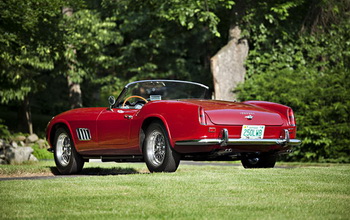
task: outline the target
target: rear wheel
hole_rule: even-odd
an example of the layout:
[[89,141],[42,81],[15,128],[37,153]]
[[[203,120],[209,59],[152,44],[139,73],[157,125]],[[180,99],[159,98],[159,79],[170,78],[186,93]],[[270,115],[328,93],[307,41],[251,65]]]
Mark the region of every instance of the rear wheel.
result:
[[162,123],[154,122],[148,127],[146,131],[144,144],[143,149],[143,153],[146,164],[148,168],[151,172],[175,172],[179,166],[180,160],[180,154],[175,151],[171,148],[167,132],[164,127]]
[[54,157],[57,169],[62,174],[71,174],[78,173],[82,170],[84,163],[84,161],[82,157],[77,152],[74,146],[74,144],[69,133],[66,129],[62,128],[58,128],[55,134],[54,145],[55,143],[54,152]]
[[273,168],[275,165],[277,159],[277,155],[273,153],[262,153],[260,154],[253,154],[255,155],[250,154],[246,154],[242,157],[241,161],[244,168]]

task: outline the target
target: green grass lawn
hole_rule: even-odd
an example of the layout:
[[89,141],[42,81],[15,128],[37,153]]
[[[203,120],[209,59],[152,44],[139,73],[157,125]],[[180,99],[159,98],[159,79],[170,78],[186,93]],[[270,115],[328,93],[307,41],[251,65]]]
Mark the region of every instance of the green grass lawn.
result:
[[[89,163],[83,171],[84,176],[35,180],[22,180],[0,181],[0,219],[28,218],[33,219],[162,219],[350,219],[350,165],[318,166],[266,169],[245,169],[240,166],[193,166],[181,165],[176,173],[159,173],[149,174],[144,164]],[[50,173],[54,162],[39,162],[41,163],[18,166],[0,166],[0,175],[13,175],[33,173],[38,175]]]

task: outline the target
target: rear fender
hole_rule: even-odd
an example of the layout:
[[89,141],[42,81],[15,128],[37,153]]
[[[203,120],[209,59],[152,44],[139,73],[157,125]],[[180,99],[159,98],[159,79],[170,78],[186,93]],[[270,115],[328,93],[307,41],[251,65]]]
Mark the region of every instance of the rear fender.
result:
[[[147,128],[152,122],[157,121],[161,121],[164,126],[168,134],[169,141],[171,146],[173,147],[175,146],[175,142],[173,141],[170,129],[168,124],[166,120],[162,115],[158,114],[151,114],[147,116],[143,122],[142,127],[141,125],[141,130],[143,130],[145,132]],[[142,153],[142,146],[143,140],[140,140],[140,146],[139,146]],[[141,133],[143,131],[140,131],[140,135]],[[140,136],[142,136],[141,134]]]
[[155,101],[145,105],[139,113],[139,117],[144,119],[142,124],[142,128],[145,129],[146,125],[150,124],[151,119],[159,120],[163,123],[164,127],[168,133],[168,136],[171,147],[175,147],[175,142],[179,139],[189,139],[186,137],[192,137],[192,133],[197,130],[197,127],[200,126],[199,122],[199,118],[198,105],[190,104],[179,101]]

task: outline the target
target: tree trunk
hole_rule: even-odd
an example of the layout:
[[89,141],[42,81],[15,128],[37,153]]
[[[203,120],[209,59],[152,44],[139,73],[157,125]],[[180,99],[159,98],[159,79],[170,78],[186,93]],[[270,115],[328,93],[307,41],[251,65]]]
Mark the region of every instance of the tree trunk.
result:
[[236,95],[234,91],[238,84],[243,83],[244,81],[246,70],[244,65],[248,54],[249,49],[247,40],[241,38],[241,30],[240,26],[244,11],[244,1],[236,1],[236,4],[232,12],[232,17],[233,17],[229,31],[229,37],[228,44],[223,47],[211,60],[211,70],[213,75],[214,85],[214,89],[215,93],[214,98],[220,100],[236,100]]
[[[69,92],[69,99],[70,107],[71,109],[76,108],[82,107],[82,94],[80,86],[80,84],[76,82],[74,82],[72,75],[73,74],[75,73],[74,65],[74,61],[68,60],[68,69],[67,80]],[[63,7],[62,10],[62,14],[69,17],[73,15],[73,9],[69,7]],[[74,45],[70,44],[66,47],[69,48],[73,48],[74,53],[76,56],[76,50],[74,49]]]
[[33,129],[31,112],[30,103],[30,99],[28,95],[24,98],[24,99],[19,107],[18,112],[18,130],[24,133],[34,134],[33,133]]
[[69,97],[70,107],[71,109],[78,108],[82,107],[82,94],[81,90],[80,85],[79,83],[75,83],[72,81],[70,76],[68,74],[67,79],[69,91]]

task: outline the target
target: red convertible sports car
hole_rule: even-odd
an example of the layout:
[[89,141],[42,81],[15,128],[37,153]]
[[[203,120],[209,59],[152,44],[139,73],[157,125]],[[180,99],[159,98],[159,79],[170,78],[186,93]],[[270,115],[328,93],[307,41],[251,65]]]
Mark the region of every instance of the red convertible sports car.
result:
[[128,83],[117,99],[109,96],[109,107],[79,108],[62,113],[52,119],[47,128],[47,139],[51,147],[49,150],[53,152],[57,168],[61,174],[69,174],[76,173],[82,170],[84,162],[97,157],[103,161],[130,162],[137,162],[144,161],[151,172],[172,172],[176,171],[181,160],[223,160],[227,161],[240,160],[245,168],[263,168],[274,167],[278,154],[290,152],[293,147],[300,144],[300,140],[296,139],[296,124],[293,111],[290,107],[275,103],[258,101],[234,102],[211,100],[208,87],[198,83],[173,80],[147,80]]

